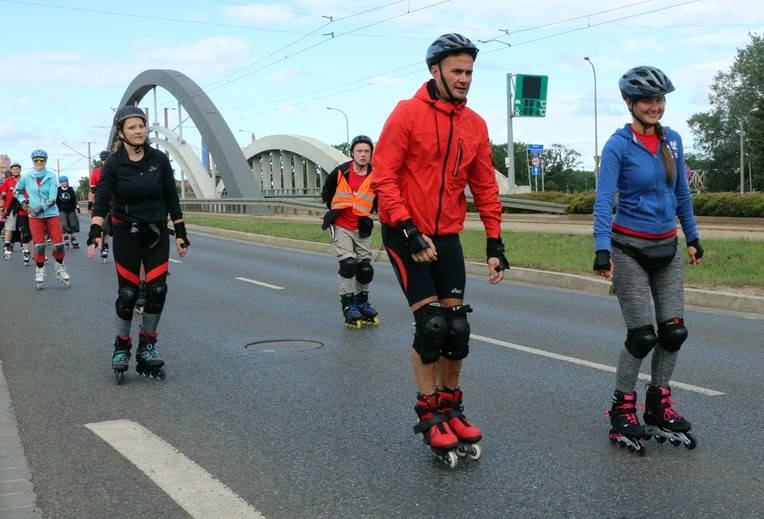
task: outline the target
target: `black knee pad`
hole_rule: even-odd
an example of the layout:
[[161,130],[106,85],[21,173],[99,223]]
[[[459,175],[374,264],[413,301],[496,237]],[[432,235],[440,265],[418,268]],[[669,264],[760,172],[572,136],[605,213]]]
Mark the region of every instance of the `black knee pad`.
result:
[[29,243],[32,239],[30,230],[27,228],[22,228],[19,233],[20,234],[21,242],[24,243]]
[[374,270],[371,264],[371,261],[367,259],[360,261],[356,273],[356,280],[361,284],[369,284],[373,280]]
[[445,309],[448,325],[448,334],[444,341],[442,356],[451,360],[460,360],[466,358],[469,353],[469,347],[470,327],[467,318],[467,314],[473,311],[469,305],[461,305]]
[[438,305],[428,304],[414,311],[415,323],[416,328],[413,346],[414,350],[419,354],[424,364],[430,364],[437,361],[440,357],[443,343],[448,333],[448,323],[446,318],[444,309]]
[[40,243],[42,244],[34,244],[35,252],[36,253],[41,255],[45,255],[46,247],[45,243]]
[[155,314],[161,314],[165,302],[167,291],[167,283],[155,283],[151,282],[147,284],[146,295],[146,303],[144,309],[144,313]]
[[54,245],[53,249],[55,253],[61,253],[64,251],[64,247],[65,248],[63,243],[59,244]]
[[626,348],[635,358],[640,359],[645,358],[658,342],[658,338],[655,333],[652,325],[646,325],[636,328],[628,329],[627,334],[627,338],[624,344]]
[[683,319],[677,317],[658,324],[658,345],[663,349],[669,352],[675,352],[679,350],[688,336],[688,331],[683,324]]
[[137,287],[127,286],[118,290],[118,297],[115,303],[116,311],[118,317],[123,320],[128,321],[132,320],[133,312],[138,296],[138,291]]
[[356,274],[358,266],[358,261],[354,258],[346,258],[339,261],[339,275],[344,278],[353,278]]

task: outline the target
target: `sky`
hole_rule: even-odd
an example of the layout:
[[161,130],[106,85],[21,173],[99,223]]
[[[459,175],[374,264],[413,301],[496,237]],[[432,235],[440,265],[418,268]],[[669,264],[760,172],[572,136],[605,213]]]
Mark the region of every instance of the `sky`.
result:
[[[266,3],[214,0],[134,0],[130,2],[67,0],[0,0],[1,42],[0,49],[0,151],[29,170],[31,150],[41,148],[49,152],[49,167],[72,180],[87,176],[88,145],[94,158],[106,147],[114,110],[133,79],[147,69],[170,69],[182,72],[205,90],[243,147],[255,137],[283,134],[305,135],[336,145],[362,133],[376,140],[395,103],[410,97],[430,76],[423,59],[428,45],[441,34],[458,31],[480,47],[467,104],[486,120],[493,143],[507,143],[507,75],[548,75],[547,116],[512,118],[513,141],[545,145],[560,144],[580,153],[581,168],[592,170],[596,146],[600,149],[613,131],[631,120],[617,88],[618,77],[634,65],[653,65],[665,71],[677,89],[669,95],[663,123],[682,133],[686,150],[692,151],[693,139],[686,122],[693,114],[709,111],[708,90],[718,72],[728,72],[738,52],[750,43],[750,34],[764,35],[764,5],[750,0],[535,0],[288,0]],[[140,105],[150,107],[152,121],[164,122],[164,108],[168,108],[169,128],[177,130],[177,101],[160,87],[155,96],[150,92]],[[201,138],[189,118],[183,125],[184,138],[199,149]],[[595,142],[595,75],[597,97]]]

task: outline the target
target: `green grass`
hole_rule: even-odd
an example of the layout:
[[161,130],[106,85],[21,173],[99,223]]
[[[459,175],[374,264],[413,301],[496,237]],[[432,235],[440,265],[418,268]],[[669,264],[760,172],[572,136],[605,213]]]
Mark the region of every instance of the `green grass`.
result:
[[[764,244],[759,241],[740,239],[703,239],[705,255],[701,264],[685,269],[687,286],[730,288],[751,287],[764,290]],[[552,233],[518,232],[503,232],[503,239],[511,265],[550,271],[588,275],[592,273],[593,252],[592,238],[587,236]],[[315,224],[266,218],[187,214],[184,219],[190,224],[314,242],[328,242],[328,233],[320,228],[321,219],[317,215]],[[466,259],[485,261],[485,236],[483,232],[467,230],[461,234]],[[382,247],[378,224],[372,232],[372,243],[375,249]],[[680,250],[686,259],[686,249],[681,246]]]

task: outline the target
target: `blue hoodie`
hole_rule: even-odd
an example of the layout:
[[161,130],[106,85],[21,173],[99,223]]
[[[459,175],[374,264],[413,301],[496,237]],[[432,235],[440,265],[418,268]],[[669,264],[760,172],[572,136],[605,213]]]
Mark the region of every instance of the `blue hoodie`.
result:
[[[29,217],[34,218],[45,218],[59,215],[59,211],[56,204],[56,200],[58,189],[58,183],[55,174],[45,168],[43,171],[39,172],[32,170],[21,176],[21,177],[14,189],[14,195],[20,202],[27,202],[29,205]],[[26,191],[26,198],[23,191]]]
[[[672,185],[668,185],[666,170],[663,162],[660,145],[656,154],[652,154],[633,134],[631,125],[627,124],[612,135],[603,148],[594,211],[594,250],[611,250],[611,227],[612,223],[641,234],[664,235],[676,229],[676,219],[679,218],[687,243],[699,238],[693,211],[691,193],[685,176],[683,149],[680,134],[664,126],[666,141],[675,158],[676,170]],[[619,196],[615,217],[611,216],[616,191]]]

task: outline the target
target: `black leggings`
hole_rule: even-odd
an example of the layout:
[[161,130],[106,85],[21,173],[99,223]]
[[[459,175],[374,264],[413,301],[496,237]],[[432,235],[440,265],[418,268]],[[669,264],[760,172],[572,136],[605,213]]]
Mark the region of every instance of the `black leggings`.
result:
[[149,224],[131,224],[127,222],[113,223],[112,230],[113,241],[112,249],[117,271],[119,288],[130,287],[137,288],[140,282],[140,271],[142,263],[145,271],[145,281],[148,286],[157,285],[165,285],[168,270],[169,252],[169,237],[165,223]]

